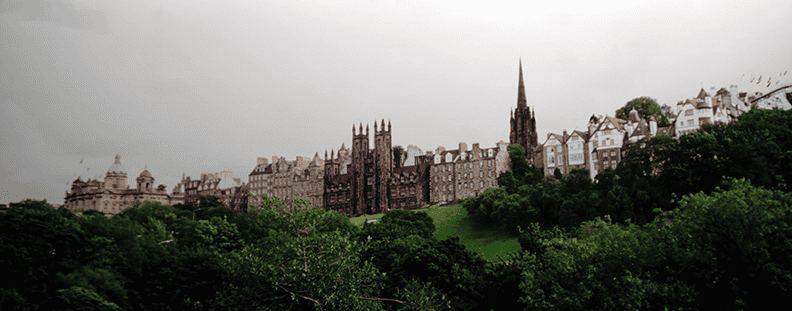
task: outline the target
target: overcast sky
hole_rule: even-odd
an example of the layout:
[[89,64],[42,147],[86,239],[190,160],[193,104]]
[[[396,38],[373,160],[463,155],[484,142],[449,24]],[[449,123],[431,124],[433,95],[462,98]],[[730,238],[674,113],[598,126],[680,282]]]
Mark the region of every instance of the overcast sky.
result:
[[540,141],[549,133],[584,129],[591,114],[610,114],[633,98],[647,95],[673,107],[677,101],[696,96],[700,88],[739,86],[741,91],[768,91],[765,84],[748,83],[751,77],[788,84],[792,75],[778,76],[792,67],[792,1],[543,1],[543,5],[524,1],[401,1],[117,0],[1,0],[0,9],[0,204],[33,198],[60,204],[73,179],[102,177],[119,153],[131,185],[146,165],[158,184],[165,184],[170,191],[184,173],[195,178],[203,172],[231,171],[245,180],[259,157],[285,156],[288,160],[350,145],[352,124],[372,125],[375,120],[391,120],[394,145],[415,145],[425,151],[442,146],[452,150],[461,142],[489,147],[509,138],[509,112],[517,103],[518,61],[522,59],[529,107],[535,110]]

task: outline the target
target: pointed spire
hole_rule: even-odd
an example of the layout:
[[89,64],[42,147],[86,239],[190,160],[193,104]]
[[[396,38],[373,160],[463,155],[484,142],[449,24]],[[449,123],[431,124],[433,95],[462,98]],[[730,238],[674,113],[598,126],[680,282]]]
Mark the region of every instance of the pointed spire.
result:
[[335,150],[331,149],[331,158],[329,159],[333,160],[334,158],[334,151]]
[[356,135],[355,130],[354,124],[353,123],[352,128],[353,136]]
[[[375,119],[374,126],[374,131],[376,134],[377,130],[377,124]],[[383,125],[382,130],[384,130],[384,126]]]
[[345,143],[342,142],[342,144],[340,150],[347,149],[345,147]]
[[[384,119],[384,117],[381,122],[381,129],[384,130],[385,126]],[[375,123],[376,125],[376,122]]]
[[392,131],[391,130],[391,123],[389,119],[388,124],[388,132]]
[[525,88],[523,74],[521,60],[520,58],[519,68],[519,72],[518,93],[518,100],[517,107],[527,107],[527,101],[525,92]]
[[363,130],[362,123],[360,123],[359,128],[359,135],[362,135],[363,134]]
[[[327,161],[328,157],[327,158],[328,154],[326,149],[325,152],[325,161]],[[353,126],[353,130],[354,132],[354,128]]]
[[369,127],[367,123],[366,130],[366,135],[368,138],[369,132]]

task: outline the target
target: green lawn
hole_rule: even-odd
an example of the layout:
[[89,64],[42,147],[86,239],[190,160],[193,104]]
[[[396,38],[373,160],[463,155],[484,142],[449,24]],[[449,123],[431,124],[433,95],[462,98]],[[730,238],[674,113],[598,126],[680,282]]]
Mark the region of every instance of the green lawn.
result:
[[[455,236],[460,237],[460,243],[466,246],[468,250],[481,254],[489,261],[497,261],[499,255],[505,258],[508,253],[520,251],[520,247],[517,241],[517,236],[510,235],[498,230],[490,229],[477,229],[467,217],[467,213],[460,204],[447,206],[433,206],[427,209],[415,211],[425,211],[433,220],[436,227],[435,237],[440,240]],[[382,214],[373,215],[351,218],[351,222],[361,227],[366,219],[381,218]]]

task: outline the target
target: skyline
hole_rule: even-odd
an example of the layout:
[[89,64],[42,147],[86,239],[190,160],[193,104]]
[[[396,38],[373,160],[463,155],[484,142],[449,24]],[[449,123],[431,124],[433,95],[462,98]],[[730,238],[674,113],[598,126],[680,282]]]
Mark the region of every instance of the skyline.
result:
[[0,203],[16,202],[29,197],[60,204],[73,179],[102,177],[118,153],[131,181],[147,166],[158,184],[165,184],[169,192],[184,174],[195,178],[206,172],[230,171],[245,182],[258,157],[311,157],[352,142],[351,126],[383,120],[392,122],[393,145],[416,145],[424,152],[441,146],[454,150],[459,142],[489,147],[509,138],[509,110],[517,106],[518,62],[522,59],[528,105],[536,113],[540,144],[548,134],[584,129],[591,114],[611,115],[632,98],[648,96],[673,107],[679,101],[696,96],[700,88],[739,86],[740,92],[769,91],[776,88],[747,82],[760,76],[788,84],[792,80],[790,59],[792,24],[784,14],[792,11],[792,4],[783,1],[678,3],[670,2],[556,3],[538,7],[531,4],[452,2],[427,3],[404,1],[269,2],[241,1],[230,7],[221,2],[151,1],[107,3],[100,1],[41,2],[5,1],[0,10],[0,40],[12,43],[0,48],[0,170]]

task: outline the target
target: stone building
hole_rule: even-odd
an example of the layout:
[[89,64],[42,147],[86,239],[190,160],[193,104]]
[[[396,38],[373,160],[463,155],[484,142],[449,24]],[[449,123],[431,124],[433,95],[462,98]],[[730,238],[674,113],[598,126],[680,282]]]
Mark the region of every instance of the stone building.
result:
[[324,161],[319,158],[317,152],[310,162],[298,155],[294,161],[288,161],[283,157],[273,157],[273,163],[269,164],[266,158],[258,158],[257,165],[249,175],[251,195],[250,202],[253,206],[262,204],[262,197],[277,197],[286,201],[289,206],[294,206],[292,199],[303,199],[309,202],[311,206],[323,206],[323,189]]
[[517,109],[511,112],[510,123],[510,144],[519,144],[525,149],[528,163],[538,167],[540,167],[543,163],[540,155],[536,155],[537,151],[541,153],[541,148],[537,148],[538,144],[538,135],[536,129],[536,124],[535,115],[527,105],[527,101],[523,76],[521,61],[520,62],[519,69],[518,96]]
[[426,176],[429,166],[424,156],[416,156],[413,160],[416,165],[398,167],[394,161],[390,121],[386,128],[383,118],[379,127],[374,122],[374,148],[370,149],[370,134],[368,124],[364,133],[362,124],[360,124],[357,131],[352,127],[353,142],[351,152],[342,146],[337,156],[331,152],[330,158],[325,158],[325,167],[324,204],[325,208],[338,211],[350,216],[383,213],[391,209],[413,209],[425,207],[428,194],[426,190]]
[[478,143],[474,143],[469,151],[466,143],[460,143],[457,150],[447,150],[443,147],[438,147],[435,152],[428,154],[432,160],[430,167],[428,186],[429,194],[429,204],[441,204],[477,196],[488,188],[498,187],[497,177],[503,172],[510,169],[508,150],[508,145],[504,142],[500,142],[497,147],[481,149]]
[[188,176],[183,176],[181,184],[185,187],[184,204],[198,204],[200,196],[210,195],[217,196],[224,205],[235,210],[245,210],[248,206],[248,199],[247,195],[250,190],[249,185],[244,183],[238,178],[234,178],[231,171],[225,171],[218,173],[202,173],[200,179],[193,180]]
[[179,185],[176,186],[171,194],[167,193],[165,185],[154,186],[154,178],[148,170],[144,170],[136,179],[136,187],[131,189],[127,183],[127,171],[120,161],[120,156],[116,154],[115,161],[108,169],[103,181],[89,179],[85,182],[79,177],[72,183],[71,192],[66,191],[64,207],[72,211],[85,210],[95,210],[109,217],[116,215],[135,202],[155,201],[165,205],[173,205],[183,203],[184,197],[179,190]]

